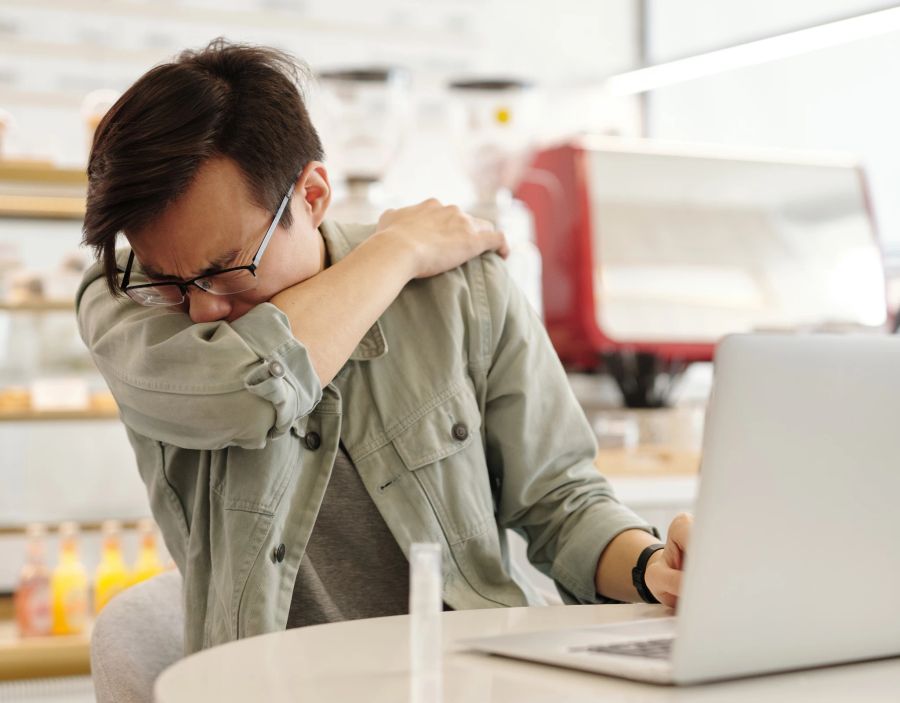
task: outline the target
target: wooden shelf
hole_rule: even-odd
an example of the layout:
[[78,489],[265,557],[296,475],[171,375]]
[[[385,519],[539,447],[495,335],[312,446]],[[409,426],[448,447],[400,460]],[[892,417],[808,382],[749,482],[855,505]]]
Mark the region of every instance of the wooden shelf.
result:
[[[26,524],[0,524],[0,536],[6,537],[15,536],[25,537],[27,528]],[[81,533],[101,533],[103,528],[103,521],[87,521],[75,520]],[[0,621],[12,618],[12,602],[4,603],[4,599],[0,596]],[[120,523],[122,531],[134,531],[138,529],[140,520],[136,519],[120,519]],[[49,532],[54,532],[58,530],[60,524],[44,523]]]
[[83,168],[61,168],[49,162],[39,161],[0,159],[0,217],[45,219],[82,220],[85,212],[85,195],[87,176]]
[[32,638],[19,638],[16,633],[14,623],[10,621],[0,622],[0,680],[16,680],[57,676],[85,675],[90,673],[90,640],[89,629],[85,634],[79,635]]
[[14,303],[0,301],[0,312],[46,313],[47,312],[67,312],[74,313],[74,301],[68,300],[37,300],[28,302]]
[[85,187],[87,183],[87,178],[85,170],[81,168],[63,168],[46,161],[9,159],[0,159],[0,182],[13,183],[29,183],[48,184]]
[[50,196],[17,195],[1,194],[0,199],[0,217],[13,218],[44,219],[71,220],[78,221],[83,220],[85,212],[85,201],[83,196]]
[[92,420],[117,420],[119,416],[118,408],[113,409],[101,409],[45,411],[23,410],[0,411],[0,422],[45,421],[56,421],[67,420],[71,421]]

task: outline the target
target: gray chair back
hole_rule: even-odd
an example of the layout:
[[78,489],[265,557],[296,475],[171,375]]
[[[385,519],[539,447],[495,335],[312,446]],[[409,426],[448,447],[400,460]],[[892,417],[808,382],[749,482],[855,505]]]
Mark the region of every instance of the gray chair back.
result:
[[173,570],[154,577],[115,596],[101,612],[95,623],[91,638],[91,667],[97,703],[152,703],[154,681],[163,670],[183,657],[183,635],[184,619],[182,601],[182,580],[179,573]]

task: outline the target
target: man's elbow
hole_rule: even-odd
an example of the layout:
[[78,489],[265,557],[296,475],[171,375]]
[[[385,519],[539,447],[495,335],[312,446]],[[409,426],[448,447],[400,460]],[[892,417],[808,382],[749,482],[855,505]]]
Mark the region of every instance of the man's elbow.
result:
[[202,404],[195,400],[173,397],[140,409],[120,403],[122,420],[132,430],[151,439],[187,449],[204,450],[218,450],[233,446],[249,449],[263,448],[270,437],[280,433],[276,425],[276,412],[270,404],[245,392],[242,397],[206,398]]

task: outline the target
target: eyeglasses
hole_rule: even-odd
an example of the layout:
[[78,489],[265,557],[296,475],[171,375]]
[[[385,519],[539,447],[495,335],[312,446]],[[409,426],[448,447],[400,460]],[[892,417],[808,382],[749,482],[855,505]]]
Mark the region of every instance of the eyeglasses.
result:
[[187,296],[189,287],[193,285],[205,292],[215,295],[231,295],[253,289],[259,284],[256,270],[294,191],[293,183],[282,201],[274,216],[251,263],[247,265],[228,268],[188,280],[129,285],[135,254],[131,251],[120,288],[134,301],[145,306],[170,306],[182,303]]

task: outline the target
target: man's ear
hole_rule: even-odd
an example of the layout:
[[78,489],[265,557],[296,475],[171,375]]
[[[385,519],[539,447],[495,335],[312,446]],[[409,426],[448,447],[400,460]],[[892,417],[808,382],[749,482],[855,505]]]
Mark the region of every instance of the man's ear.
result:
[[332,192],[326,167],[322,162],[312,161],[307,164],[296,180],[294,199],[311,220],[313,226],[317,228],[324,218],[330,203]]

